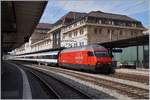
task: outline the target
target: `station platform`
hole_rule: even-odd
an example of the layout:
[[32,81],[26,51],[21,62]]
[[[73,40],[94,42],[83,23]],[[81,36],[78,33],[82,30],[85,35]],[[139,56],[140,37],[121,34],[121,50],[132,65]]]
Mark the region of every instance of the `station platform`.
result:
[[132,69],[122,68],[118,68],[120,69],[116,69],[116,72],[121,73],[133,74],[138,75],[149,76],[149,69],[140,68]]
[[20,69],[22,68],[19,68],[13,64],[6,61],[2,61],[1,66],[1,98],[4,99],[27,99],[28,97],[30,98],[29,92],[26,90],[28,89],[27,84],[28,86],[27,81],[28,83],[27,78],[25,78],[25,73],[22,73],[24,72]]

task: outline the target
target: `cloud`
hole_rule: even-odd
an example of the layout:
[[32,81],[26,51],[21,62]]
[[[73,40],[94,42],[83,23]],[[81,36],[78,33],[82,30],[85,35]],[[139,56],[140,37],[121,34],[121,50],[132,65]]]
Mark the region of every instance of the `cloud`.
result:
[[112,8],[115,10],[116,9],[116,13],[123,13],[129,15],[139,13],[150,10],[148,8],[148,0],[131,0],[129,1],[128,1],[120,3],[120,5],[116,6],[116,8]]
[[114,13],[119,14],[132,15],[139,13],[141,13],[147,11],[147,12],[149,11],[148,6],[149,0],[49,0],[49,1],[43,16],[41,20],[42,21],[49,20],[49,22],[56,22],[57,20],[68,12],[70,11],[85,12],[95,11],[99,10],[105,12]]
[[144,11],[148,9],[148,0],[56,0],[56,5],[60,7],[63,7],[61,8],[69,11],[89,12],[93,10],[100,10],[106,12],[122,13],[129,14],[138,13]]

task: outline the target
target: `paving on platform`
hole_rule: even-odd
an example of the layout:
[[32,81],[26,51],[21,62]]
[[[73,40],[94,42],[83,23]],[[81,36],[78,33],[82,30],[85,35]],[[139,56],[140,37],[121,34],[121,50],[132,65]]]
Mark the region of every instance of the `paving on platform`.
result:
[[2,85],[1,86],[2,90],[1,88],[1,96],[2,94],[1,98],[4,99],[32,99],[30,88],[25,72],[20,68],[16,65],[7,61],[3,61],[2,64],[1,69],[2,67],[1,81]]
[[149,76],[149,69],[132,69],[120,68],[121,69],[116,69],[116,72],[123,73],[133,74],[138,75]]

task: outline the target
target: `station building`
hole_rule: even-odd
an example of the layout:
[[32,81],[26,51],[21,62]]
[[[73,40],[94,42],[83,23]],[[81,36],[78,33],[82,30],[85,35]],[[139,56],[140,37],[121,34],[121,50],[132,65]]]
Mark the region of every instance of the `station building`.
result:
[[39,23],[36,27],[29,40],[29,42],[27,42],[20,47],[15,49],[13,52],[16,54],[20,54],[32,52],[38,51],[46,49],[51,49],[52,47],[52,37],[48,37],[50,36],[46,33],[52,28],[52,24],[44,23]]
[[45,49],[49,49],[52,48],[52,41],[51,37],[48,36],[47,32],[52,28],[52,24],[44,23],[39,23],[34,31],[34,32],[31,37],[29,41],[29,44],[31,44],[31,52],[38,51]]
[[142,24],[142,23],[136,20],[125,15],[122,15],[107,13],[99,11],[93,11],[86,14],[82,17],[76,19],[72,22],[64,26],[61,30],[61,47],[72,47],[84,45],[96,43],[101,43],[103,42],[114,41],[129,38],[135,37],[143,35],[143,32],[145,29]]
[[[62,34],[63,36],[62,31],[66,25],[70,24],[71,23],[76,20],[76,19],[81,18],[85,15],[86,15],[86,13],[74,12],[70,11],[72,12],[70,12],[63,16],[57,21],[55,21],[57,22],[53,24],[53,28],[48,32],[49,36],[50,36],[54,37],[52,38],[53,42],[53,48],[58,48],[62,47],[61,43],[65,41],[65,40],[62,39]],[[68,40],[66,40],[70,42],[73,40],[71,38]]]

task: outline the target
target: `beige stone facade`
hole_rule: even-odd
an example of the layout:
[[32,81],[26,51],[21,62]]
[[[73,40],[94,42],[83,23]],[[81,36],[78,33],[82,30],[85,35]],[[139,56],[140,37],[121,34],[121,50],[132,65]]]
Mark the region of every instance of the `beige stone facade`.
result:
[[[61,47],[73,47],[78,46],[91,44],[96,43],[101,43],[111,41],[113,41],[125,39],[139,36],[143,35],[143,32],[145,29],[140,22],[133,20],[129,18],[128,19],[129,21],[123,17],[122,20],[118,20],[116,19],[114,20],[110,19],[95,17],[94,18],[90,16],[89,18],[88,16],[83,18],[79,20],[78,20],[71,24],[67,25],[66,26],[62,28],[61,33]],[[101,14],[101,12],[94,12],[94,14],[98,14],[97,15]],[[123,20],[124,19],[126,20]]]
[[[142,23],[134,19],[124,15],[121,15],[106,13],[98,11],[93,11],[89,13],[87,13],[69,12],[61,18],[55,23],[53,25],[49,31],[48,30],[36,30],[39,31],[39,35],[35,34],[32,34],[36,36],[35,37],[30,39],[31,44],[29,42],[30,50],[25,50],[29,52],[31,52],[38,51],[46,49],[49,49],[63,47],[73,47],[91,44],[98,43],[102,43],[104,42],[115,41],[130,38],[139,36],[144,35],[143,32],[143,31],[147,30],[143,27]],[[22,46],[22,50],[20,47],[19,50],[22,51],[25,49]],[[44,31],[44,35],[40,34],[43,33],[40,31]],[[46,34],[45,31],[46,31],[48,32]]]

